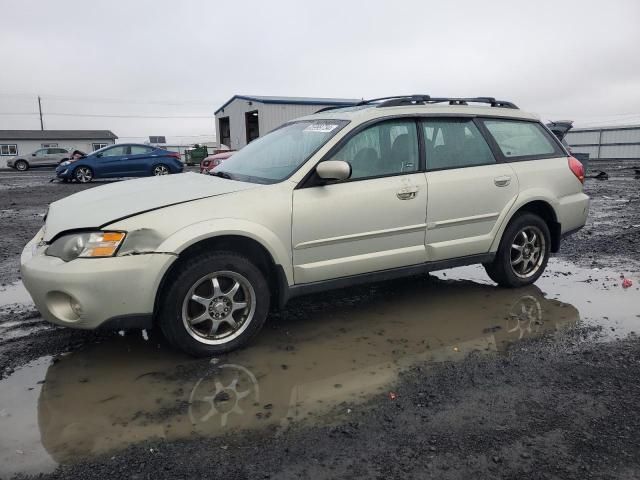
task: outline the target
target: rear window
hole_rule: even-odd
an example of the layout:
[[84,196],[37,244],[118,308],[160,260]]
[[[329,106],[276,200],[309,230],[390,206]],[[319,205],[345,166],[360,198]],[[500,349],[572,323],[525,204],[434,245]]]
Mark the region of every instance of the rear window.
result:
[[534,122],[507,120],[488,119],[483,122],[498,145],[502,153],[507,158],[546,157],[563,154],[554,140],[550,138],[548,134],[540,124]]

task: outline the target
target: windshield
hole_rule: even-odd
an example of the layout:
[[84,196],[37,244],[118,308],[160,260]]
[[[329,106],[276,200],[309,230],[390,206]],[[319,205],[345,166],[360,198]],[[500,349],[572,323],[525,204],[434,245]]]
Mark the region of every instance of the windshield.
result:
[[289,123],[252,142],[237,152],[225,162],[222,168],[216,169],[214,174],[235,180],[257,183],[276,183],[287,178],[293,173],[330,139],[349,122],[345,120],[308,120]]

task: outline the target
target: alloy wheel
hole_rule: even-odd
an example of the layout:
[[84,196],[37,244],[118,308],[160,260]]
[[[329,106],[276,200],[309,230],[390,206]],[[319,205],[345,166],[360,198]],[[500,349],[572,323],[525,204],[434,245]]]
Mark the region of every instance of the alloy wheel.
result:
[[250,324],[255,312],[256,302],[255,292],[249,281],[243,276],[235,272],[227,271],[220,271],[202,277],[191,286],[184,298],[182,308],[182,321],[189,335],[200,342],[212,345],[224,344],[239,336]]
[[153,175],[156,176],[168,175],[170,173],[168,167],[164,165],[158,165],[154,168],[153,172]]
[[546,251],[545,237],[539,228],[534,226],[528,226],[521,229],[515,236],[512,242],[511,251],[511,267],[514,274],[520,278],[528,278],[536,274],[544,262]]
[[91,181],[93,177],[93,172],[87,167],[79,167],[76,171],[75,173],[75,177],[78,182],[83,183],[87,183]]

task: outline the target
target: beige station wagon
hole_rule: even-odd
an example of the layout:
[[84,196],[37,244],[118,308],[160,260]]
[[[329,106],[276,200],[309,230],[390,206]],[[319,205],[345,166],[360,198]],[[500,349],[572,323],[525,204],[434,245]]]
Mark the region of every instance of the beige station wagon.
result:
[[287,123],[235,153],[232,161],[214,170],[215,177],[191,173],[115,183],[84,191],[51,204],[44,227],[24,249],[22,260],[23,280],[41,314],[52,323],[79,328],[149,328],[157,325],[172,344],[194,355],[211,356],[243,346],[261,329],[271,309],[298,295],[463,265],[482,264],[490,278],[504,287],[520,287],[535,282],[545,269],[550,253],[559,250],[562,238],[585,225],[590,200],[583,192],[584,168],[536,117],[517,108],[513,103],[487,98],[436,98],[425,95],[368,100],[352,107],[328,109]]

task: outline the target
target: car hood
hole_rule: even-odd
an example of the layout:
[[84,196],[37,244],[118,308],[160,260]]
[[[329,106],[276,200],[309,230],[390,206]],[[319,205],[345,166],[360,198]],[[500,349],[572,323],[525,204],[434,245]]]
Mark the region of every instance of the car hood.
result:
[[49,241],[64,231],[79,229],[99,228],[120,219],[172,205],[259,187],[259,184],[240,182],[191,172],[182,174],[123,181],[86,190],[52,203],[47,216],[44,240]]

